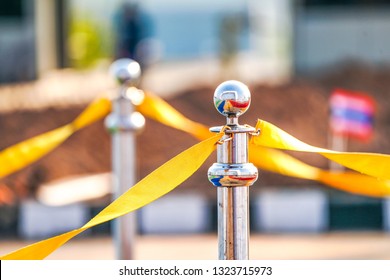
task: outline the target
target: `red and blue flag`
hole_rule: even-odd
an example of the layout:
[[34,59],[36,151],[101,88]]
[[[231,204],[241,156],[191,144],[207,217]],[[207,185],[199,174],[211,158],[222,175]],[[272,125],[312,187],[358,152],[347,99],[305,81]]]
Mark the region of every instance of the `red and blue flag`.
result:
[[331,111],[330,122],[330,126],[333,133],[346,136],[354,137],[364,141],[368,140],[372,137],[373,131],[373,122],[375,110],[376,108],[374,99],[370,96],[364,93],[350,91],[342,89],[335,89],[331,95],[330,100],[330,107]]

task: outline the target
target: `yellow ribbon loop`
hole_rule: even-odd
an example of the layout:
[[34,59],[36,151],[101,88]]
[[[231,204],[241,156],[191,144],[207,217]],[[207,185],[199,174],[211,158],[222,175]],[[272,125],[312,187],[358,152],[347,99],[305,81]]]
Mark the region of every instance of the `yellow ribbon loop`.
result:
[[310,180],[318,180],[321,169],[314,167],[304,163],[297,159],[281,151],[260,146],[255,145],[251,142],[249,145],[249,161],[255,165],[265,170],[271,171],[282,175]]
[[390,181],[386,180],[378,180],[375,178],[370,176],[366,176],[361,174],[349,172],[338,173],[334,173],[327,171],[322,171],[319,175],[318,181],[322,182],[328,185],[344,191],[356,194],[374,197],[385,197],[390,196]]
[[206,126],[190,120],[184,116],[162,99],[149,93],[148,92],[145,96],[144,102],[138,106],[138,111],[145,116],[162,123],[168,126],[172,127],[190,134],[196,138],[200,140],[204,140],[213,135]]
[[339,152],[316,147],[307,144],[299,140],[277,127],[263,120],[258,120],[256,127],[261,130],[260,135],[252,138],[253,144],[260,145],[267,147],[282,149],[296,151],[316,153],[320,154],[325,157],[342,165],[362,173],[368,175],[381,179],[390,180],[390,174],[389,170],[390,162],[390,155],[370,153],[359,153]]
[[373,177],[351,172],[340,172],[336,173],[311,166],[281,151],[251,144],[250,145],[249,161],[257,166],[261,166],[262,169],[288,176],[310,180],[315,180],[340,190],[360,195],[375,197],[382,197],[390,195],[390,181],[384,180],[378,180]]
[[105,98],[100,98],[88,106],[72,123],[48,132],[42,134],[14,145],[0,152],[0,178],[8,175],[21,169],[38,160],[61,144],[76,131],[100,119],[108,114],[111,109],[111,104],[109,100]]
[[164,195],[171,191],[188,178],[199,168],[210,155],[214,151],[216,142],[221,138],[222,134],[218,134],[193,146],[170,160],[151,173],[110,204],[98,214],[82,227],[54,237],[38,242],[1,257],[0,260],[31,260],[42,259],[46,257],[62,245],[75,236],[89,228],[116,218],[142,207]]
[[111,111],[111,101],[107,98],[103,97],[95,100],[75,119],[72,123],[75,128],[75,130],[78,130],[87,126],[95,122],[108,115]]
[[[269,144],[264,144],[260,146],[250,143],[249,152],[250,161],[259,168],[284,175],[299,178],[318,181],[341,190],[357,194],[377,197],[381,197],[390,195],[390,182],[376,179],[369,176],[347,172],[334,173],[311,166],[281,151],[266,147]],[[169,126],[188,133],[201,140],[211,135],[207,127],[201,124],[189,120],[161,98],[154,96],[148,93],[144,103],[138,107],[139,111],[150,118]],[[258,143],[260,137],[264,137],[264,131],[262,131],[260,136],[253,139]],[[296,139],[292,142],[300,141]]]
[[68,138],[74,131],[72,125],[67,125],[56,129],[42,134],[22,142],[14,145],[0,152],[0,177],[3,177],[23,168],[28,165],[40,158],[55,148]]

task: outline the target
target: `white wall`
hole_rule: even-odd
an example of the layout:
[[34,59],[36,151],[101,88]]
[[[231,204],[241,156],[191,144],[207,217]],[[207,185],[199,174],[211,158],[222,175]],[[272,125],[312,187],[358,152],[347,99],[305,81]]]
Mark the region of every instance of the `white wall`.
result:
[[311,233],[322,232],[328,228],[328,213],[327,209],[328,201],[327,195],[322,191],[314,189],[284,188],[286,189],[270,190],[264,189],[254,200],[254,212],[253,214],[255,230],[259,230],[265,232],[313,232]]
[[163,197],[140,209],[139,229],[146,234],[160,234],[195,233],[206,232],[210,230],[210,224],[211,216],[210,214],[207,200],[201,195],[195,193],[191,194],[187,194],[175,195],[171,194]]

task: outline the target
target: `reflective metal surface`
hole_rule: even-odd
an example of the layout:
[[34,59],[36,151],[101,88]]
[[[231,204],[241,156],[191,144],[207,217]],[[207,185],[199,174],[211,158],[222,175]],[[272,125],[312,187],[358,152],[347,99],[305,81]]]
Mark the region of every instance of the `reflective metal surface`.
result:
[[223,115],[227,117],[237,117],[241,115],[246,112],[250,105],[251,98],[249,89],[246,85],[238,81],[231,80],[223,83],[218,86],[215,91],[214,96],[214,105],[217,110]]
[[214,186],[219,187],[249,187],[257,180],[258,174],[257,168],[253,164],[249,163],[241,164],[234,164],[214,163],[209,170],[209,180]]
[[217,189],[218,205],[218,256],[220,260],[247,260],[249,256],[249,187],[222,187]]
[[214,104],[216,108],[222,115],[226,116],[226,127],[214,127],[210,129],[213,133],[223,130],[225,134],[218,145],[217,150],[217,163],[215,163],[208,169],[208,177],[211,183],[217,187],[218,205],[218,225],[219,259],[224,260],[245,260],[249,258],[249,188],[258,178],[258,172],[255,166],[248,162],[248,140],[249,134],[255,132],[255,128],[246,126],[239,125],[237,118],[248,110],[251,99],[249,89],[243,84],[237,81],[227,81],[218,86],[214,94]]
[[[112,155],[113,199],[117,198],[135,184],[136,170],[135,156],[136,152],[135,145],[135,133],[141,131],[145,124],[145,119],[140,113],[134,111],[134,105],[138,105],[144,98],[143,92],[132,86],[136,85],[141,75],[139,64],[133,60],[129,59],[119,59],[112,64],[110,68],[110,72],[121,85],[117,97],[112,101],[113,105],[112,113],[106,117],[105,122],[106,127],[112,135]],[[133,253],[134,241],[136,233],[136,213],[132,212],[113,221],[113,231],[115,246],[116,259],[133,259]]]
[[109,71],[110,75],[114,77],[121,85],[131,86],[135,86],[138,83],[141,76],[141,69],[139,64],[135,61],[131,59],[127,58],[123,58],[117,60],[112,63],[109,69]]

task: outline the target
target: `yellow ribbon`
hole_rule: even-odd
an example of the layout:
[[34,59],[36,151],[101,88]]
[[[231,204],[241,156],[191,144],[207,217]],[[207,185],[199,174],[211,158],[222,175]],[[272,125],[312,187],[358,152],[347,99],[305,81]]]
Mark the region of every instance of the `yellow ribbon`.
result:
[[97,99],[90,104],[72,123],[73,127],[74,125],[75,130],[78,130],[83,128],[91,124],[108,115],[111,111],[111,100],[107,98],[103,97],[98,99]]
[[165,101],[159,97],[155,96],[150,93],[147,93],[143,103],[137,107],[138,111],[145,116],[155,120],[161,123],[174,128],[185,132],[190,134],[196,138],[200,140],[204,140],[213,135],[206,126],[203,125],[188,119],[180,113]]
[[19,170],[39,159],[54,149],[62,143],[76,131],[94,122],[108,114],[111,109],[111,102],[105,98],[100,98],[89,105],[72,123],[48,132],[42,134],[14,145],[0,152],[0,178]]
[[318,181],[334,188],[355,194],[376,197],[390,196],[390,181],[384,180],[379,180],[373,177],[347,171],[343,172],[334,172],[325,170],[311,166],[281,151],[260,146],[251,143],[249,149],[249,161],[265,170],[267,170],[287,176]]
[[[349,192],[362,195],[380,197],[390,195],[390,182],[381,180],[365,175],[348,172],[335,173],[315,167],[309,165],[278,150],[273,149],[266,143],[259,143],[259,141],[268,131],[262,128],[261,136],[255,138],[256,144],[261,144],[261,146],[250,143],[249,152],[250,161],[261,169],[293,177],[318,181],[338,189]],[[201,140],[211,135],[207,127],[201,124],[189,120],[161,98],[148,93],[144,103],[137,108],[142,114],[171,127],[175,128],[188,133]],[[292,141],[295,143],[296,139]]]
[[390,180],[390,174],[389,170],[390,162],[390,155],[370,153],[340,152],[325,149],[312,146],[301,141],[272,124],[262,120],[258,120],[256,127],[260,129],[261,131],[260,135],[252,138],[253,144],[274,148],[296,151],[316,153],[349,168],[370,176],[380,179]]
[[166,194],[183,182],[195,172],[204,162],[210,155],[214,151],[216,142],[221,138],[222,134],[220,133],[209,138],[195,145],[173,158],[151,173],[110,204],[97,215],[82,227],[48,239],[38,242],[3,256],[0,259],[3,260],[23,260],[42,259],[46,257],[58,248],[75,236],[89,228],[116,218],[140,208]]

